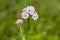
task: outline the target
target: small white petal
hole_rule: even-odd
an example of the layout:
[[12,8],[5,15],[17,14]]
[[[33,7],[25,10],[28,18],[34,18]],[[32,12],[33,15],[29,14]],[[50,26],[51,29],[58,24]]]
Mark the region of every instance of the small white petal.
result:
[[21,19],[17,20],[16,23],[17,25],[21,25],[23,22],[23,20]]
[[22,18],[27,19],[29,16],[30,15],[26,12],[23,12],[22,14]]
[[30,14],[34,13],[35,9],[33,6],[27,6],[26,11],[27,12]]
[[23,11],[24,13],[26,10],[26,8],[24,8]]
[[38,18],[38,14],[35,12],[32,16],[33,20],[37,20]]
[[28,13],[31,15],[35,14],[34,13],[33,11],[32,13]]

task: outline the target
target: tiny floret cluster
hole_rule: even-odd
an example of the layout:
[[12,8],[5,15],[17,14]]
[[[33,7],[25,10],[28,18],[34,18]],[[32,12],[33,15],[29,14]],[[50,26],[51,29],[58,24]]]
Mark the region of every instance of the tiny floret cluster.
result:
[[30,15],[26,13],[28,12],[23,12],[22,14],[22,18],[27,19],[29,16]]
[[27,6],[27,7],[23,9],[22,16],[23,19],[27,19],[30,15],[32,15],[32,19],[35,20],[39,19],[38,18],[38,16],[37,12],[36,12],[34,7],[32,6]]
[[17,20],[16,23],[17,25],[21,25],[23,22],[23,20],[21,19]]
[[32,17],[33,20],[37,20],[38,19],[38,15],[36,11],[32,16]]

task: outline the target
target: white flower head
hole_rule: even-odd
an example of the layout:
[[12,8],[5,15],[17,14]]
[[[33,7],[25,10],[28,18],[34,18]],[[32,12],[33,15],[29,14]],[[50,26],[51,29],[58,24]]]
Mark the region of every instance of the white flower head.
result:
[[17,25],[21,25],[23,22],[23,20],[21,19],[17,20],[16,23]]
[[30,15],[26,12],[23,12],[22,14],[22,18],[27,19],[29,16]]
[[38,15],[36,11],[32,16],[33,20],[37,20],[38,19]]
[[32,6],[28,6],[22,10],[26,12],[27,12],[31,15],[35,12],[35,8]]

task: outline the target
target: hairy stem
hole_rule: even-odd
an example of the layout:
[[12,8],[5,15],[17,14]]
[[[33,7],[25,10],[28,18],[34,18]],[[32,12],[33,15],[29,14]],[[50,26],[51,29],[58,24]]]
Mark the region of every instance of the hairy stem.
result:
[[22,40],[25,40],[25,37],[24,37],[22,28],[20,27],[21,34],[22,38]]
[[29,39],[29,35],[30,25],[30,17],[29,15],[28,22],[28,37]]

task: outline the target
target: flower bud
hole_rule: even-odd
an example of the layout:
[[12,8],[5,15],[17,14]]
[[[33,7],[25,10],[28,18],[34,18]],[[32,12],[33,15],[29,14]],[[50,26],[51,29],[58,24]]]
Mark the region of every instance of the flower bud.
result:
[[24,21],[20,19],[16,21],[17,26],[18,25],[21,25],[23,22]]
[[26,19],[30,16],[29,15],[27,12],[23,12],[22,14],[22,18],[25,19]]
[[32,16],[33,20],[37,20],[38,18],[38,14],[35,12]]

